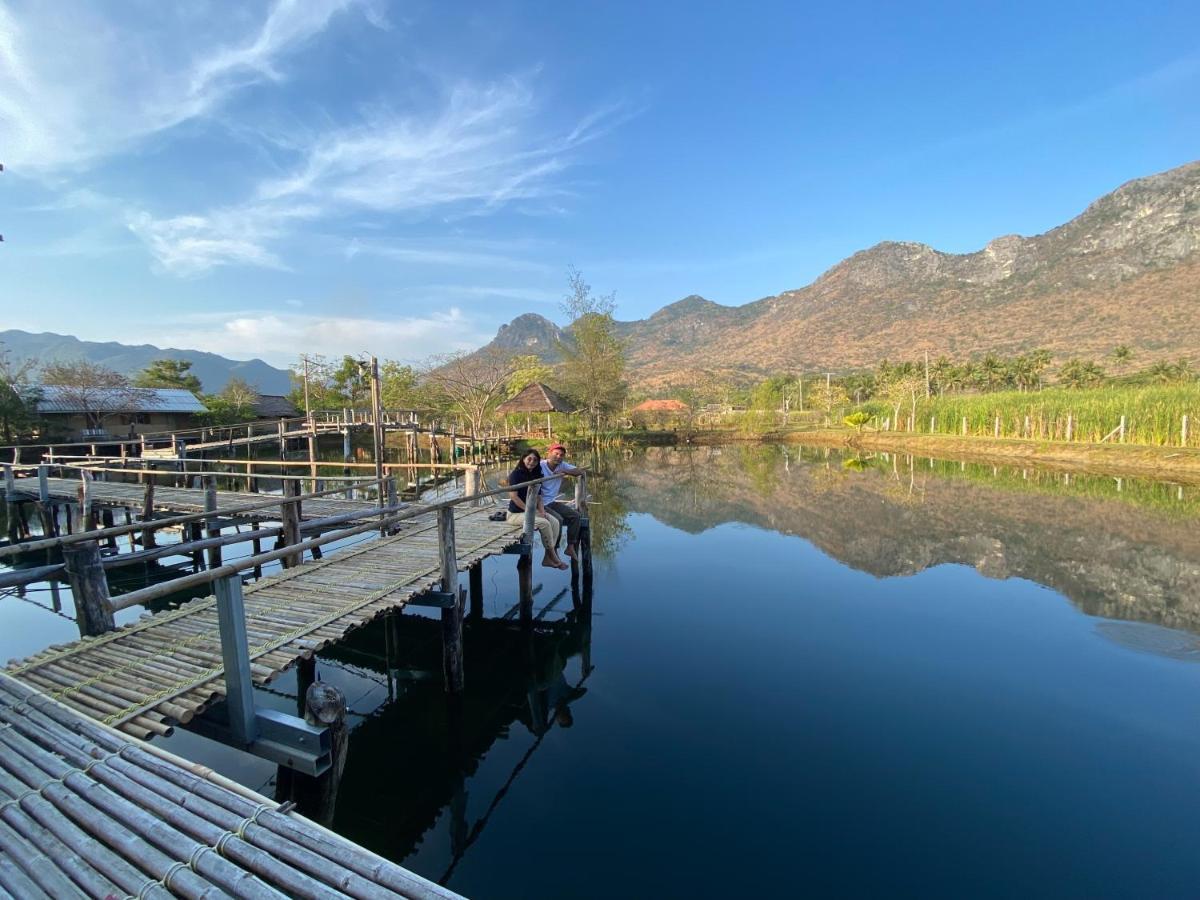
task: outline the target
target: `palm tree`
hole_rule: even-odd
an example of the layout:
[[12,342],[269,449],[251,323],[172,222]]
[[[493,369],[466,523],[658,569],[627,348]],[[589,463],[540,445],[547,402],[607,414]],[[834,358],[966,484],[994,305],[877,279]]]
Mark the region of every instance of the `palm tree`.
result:
[[1114,348],[1112,355],[1119,366],[1123,369],[1126,367],[1133,355],[1133,350],[1127,345],[1121,344]]
[[1093,360],[1084,361],[1077,359],[1072,359],[1064,363],[1059,372],[1059,378],[1067,387],[1076,388],[1094,386],[1104,381],[1104,370]]
[[1164,361],[1160,361],[1153,364],[1147,371],[1148,376],[1153,380],[1162,384],[1168,384],[1173,383],[1176,379],[1176,367],[1171,363]]

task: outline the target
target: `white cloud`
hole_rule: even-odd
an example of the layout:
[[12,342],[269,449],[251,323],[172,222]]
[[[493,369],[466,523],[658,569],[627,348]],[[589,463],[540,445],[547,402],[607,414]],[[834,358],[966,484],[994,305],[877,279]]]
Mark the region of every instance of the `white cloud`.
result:
[[257,356],[279,366],[296,361],[300,353],[321,354],[337,358],[345,354],[371,353],[383,358],[418,361],[438,353],[477,348],[493,337],[455,306],[446,310],[425,316],[400,316],[392,318],[369,316],[334,316],[258,310],[192,315],[168,324],[158,332],[146,335],[144,339],[159,346],[184,346],[239,358]]
[[[442,216],[486,214],[512,202],[552,201],[566,193],[556,177],[567,167],[571,152],[597,135],[610,111],[590,115],[563,137],[547,137],[534,123],[536,108],[530,88],[516,78],[485,87],[460,85],[448,92],[435,114],[375,112],[359,124],[322,133],[301,149],[302,161],[288,175],[264,180],[245,202],[205,213],[159,219],[140,211],[129,225],[144,240],[163,269],[179,274],[193,274],[226,264],[280,266],[280,256],[271,247],[297,220],[333,217],[359,212],[422,220],[435,212]],[[372,252],[410,262],[456,262],[462,253],[453,249],[351,243],[346,250],[349,259],[360,252]],[[489,263],[513,266],[512,262],[492,258]]]
[[45,174],[80,167],[183,122],[212,112],[236,89],[260,81],[281,79],[280,59],[326,29],[331,19],[346,7],[363,5],[359,0],[276,0],[259,22],[245,22],[246,14],[168,4],[141,5],[120,27],[87,6],[65,2],[0,6],[0,141],[11,170]]

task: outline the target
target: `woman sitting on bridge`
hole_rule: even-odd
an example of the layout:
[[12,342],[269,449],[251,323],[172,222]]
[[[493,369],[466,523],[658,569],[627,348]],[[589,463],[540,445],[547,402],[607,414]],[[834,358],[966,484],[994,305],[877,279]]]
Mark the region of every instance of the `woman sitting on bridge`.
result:
[[[537,450],[531,449],[523,456],[509,476],[508,483],[510,488],[507,520],[512,523],[524,522],[528,487],[517,489],[519,484],[542,478],[541,457]],[[561,527],[558,518],[548,515],[543,505],[540,486],[535,486],[536,517],[535,526],[542,536],[545,552],[542,564],[549,568],[568,569],[569,565],[558,556],[556,548]]]

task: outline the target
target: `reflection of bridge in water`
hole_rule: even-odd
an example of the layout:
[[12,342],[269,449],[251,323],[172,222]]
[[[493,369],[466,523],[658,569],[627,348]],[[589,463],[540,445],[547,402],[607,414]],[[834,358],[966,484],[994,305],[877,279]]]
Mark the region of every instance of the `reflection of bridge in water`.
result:
[[[418,848],[429,831],[446,815],[451,858],[439,881],[445,884],[460,860],[485,829],[491,816],[552,729],[573,725],[573,704],[587,692],[583,684],[592,670],[591,649],[592,598],[590,581],[577,579],[547,601],[532,618],[519,616],[517,604],[500,617],[484,618],[481,605],[474,605],[464,623],[464,650],[469,662],[469,691],[448,695],[441,686],[440,622],[428,617],[392,614],[323,651],[320,666],[337,666],[387,686],[387,701],[368,714],[350,733],[347,766],[336,792],[336,809],[308,809],[305,813],[330,822],[336,832],[393,860],[403,860]],[[506,739],[515,727],[534,737],[530,745],[474,822],[467,815],[467,785],[497,741]],[[579,657],[579,678],[568,679],[568,662]],[[281,766],[278,777],[282,785],[289,776]]]

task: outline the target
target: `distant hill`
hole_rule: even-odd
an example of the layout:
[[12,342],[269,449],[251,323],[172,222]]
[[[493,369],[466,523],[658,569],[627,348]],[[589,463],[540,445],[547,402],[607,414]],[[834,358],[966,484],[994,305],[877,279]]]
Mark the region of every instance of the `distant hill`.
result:
[[288,372],[269,365],[261,360],[235,361],[207,352],[139,345],[82,341],[72,336],[49,333],[30,333],[18,330],[0,331],[0,348],[10,352],[14,360],[35,359],[42,362],[82,359],[105,366],[131,377],[155,359],[168,358],[187,361],[192,364],[192,371],[200,380],[206,393],[220,391],[232,377],[240,377],[264,394],[285,394],[291,389]]
[[[1032,237],[1002,235],[972,254],[948,254],[915,242],[883,242],[841,261],[808,286],[730,308],[693,295],[671,304],[644,320],[618,323],[628,344],[631,374],[644,387],[691,380],[705,373],[744,378],[785,371],[837,371],[873,365],[884,359],[915,359],[924,352],[964,359],[993,351],[1008,355],[1044,347],[1061,359],[1071,356],[1104,358],[1120,343],[1132,347],[1137,365],[1200,353],[1200,161],[1132,182],[1093,202],[1080,216],[1044,234]],[[527,347],[549,361],[558,361],[554,344],[542,338],[560,330],[543,317],[527,313],[501,329],[494,345]]]

